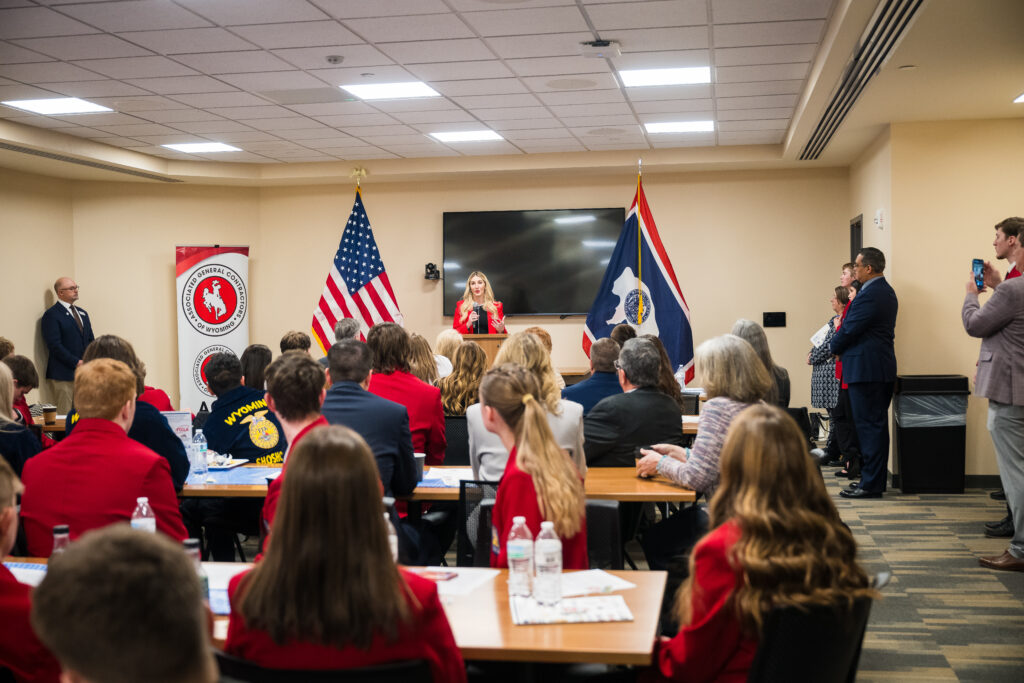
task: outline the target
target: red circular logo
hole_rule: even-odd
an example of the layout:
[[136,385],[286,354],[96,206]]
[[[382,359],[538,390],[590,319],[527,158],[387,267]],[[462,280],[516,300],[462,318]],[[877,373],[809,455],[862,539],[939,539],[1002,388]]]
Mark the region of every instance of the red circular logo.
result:
[[230,318],[237,308],[237,293],[233,285],[225,278],[218,276],[212,276],[204,279],[195,287],[193,297],[193,308],[201,319],[211,325],[222,323]]

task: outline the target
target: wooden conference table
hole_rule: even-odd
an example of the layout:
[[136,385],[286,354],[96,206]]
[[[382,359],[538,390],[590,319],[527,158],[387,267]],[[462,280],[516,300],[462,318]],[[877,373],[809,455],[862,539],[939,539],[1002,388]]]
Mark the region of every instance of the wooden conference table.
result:
[[38,427],[44,432],[65,432],[65,417],[63,416],[57,417],[55,423],[49,425],[45,423],[42,416],[37,417],[33,416],[33,422],[34,426]]

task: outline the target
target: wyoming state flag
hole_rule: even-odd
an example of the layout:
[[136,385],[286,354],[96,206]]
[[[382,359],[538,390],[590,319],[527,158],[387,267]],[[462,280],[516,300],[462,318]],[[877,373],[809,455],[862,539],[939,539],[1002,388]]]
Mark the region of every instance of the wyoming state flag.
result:
[[684,367],[686,383],[694,377],[692,330],[690,324],[690,313],[667,254],[661,241],[639,179],[637,192],[596,297],[587,317],[583,338],[583,348],[589,357],[591,344],[597,339],[607,337],[618,323],[629,323],[641,334],[657,335],[664,345],[674,368]]

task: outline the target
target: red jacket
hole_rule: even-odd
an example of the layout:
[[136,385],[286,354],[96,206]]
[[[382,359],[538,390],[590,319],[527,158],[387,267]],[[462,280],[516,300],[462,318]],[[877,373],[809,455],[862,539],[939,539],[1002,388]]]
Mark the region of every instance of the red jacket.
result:
[[743,580],[743,571],[731,560],[731,550],[740,537],[740,529],[735,522],[729,521],[709,533],[696,547],[694,585],[691,623],[683,627],[673,639],[656,643],[655,660],[658,672],[648,671],[645,680],[667,680],[694,682],[715,681],[726,683],[742,683],[746,681],[757,650],[758,641],[742,634],[739,622],[729,603],[729,598]]
[[[495,568],[508,568],[506,543],[513,524],[513,516],[524,516],[528,527],[535,540],[540,530],[543,518],[532,476],[518,469],[516,457],[516,449],[512,448],[504,473],[500,481],[492,514],[492,551],[489,564]],[[585,516],[580,530],[571,538],[562,538],[563,569],[589,569]]]
[[396,370],[388,374],[372,373],[368,391],[378,396],[402,405],[407,408],[414,452],[426,453],[426,465],[430,466],[443,464],[446,446],[444,415],[439,388],[429,385],[408,372]]
[[269,540],[269,532],[271,528],[280,495],[286,468],[288,455],[298,442],[313,429],[319,426],[329,426],[328,421],[321,415],[316,420],[302,429],[288,445],[288,450],[285,454],[285,458],[280,475],[269,483],[267,494],[262,511],[262,519],[267,536],[264,541],[265,545]]
[[137,399],[148,403],[154,406],[160,411],[175,411],[167,394],[163,390],[145,385],[145,390]]
[[400,573],[413,595],[408,598],[412,619],[411,623],[399,628],[397,640],[390,642],[381,634],[375,635],[368,650],[361,650],[351,645],[343,648],[317,644],[291,641],[281,645],[276,644],[265,631],[249,629],[236,609],[235,597],[240,583],[249,572],[234,576],[229,583],[231,613],[225,647],[225,652],[264,667],[310,670],[324,670],[366,667],[397,661],[426,660],[431,668],[433,680],[460,683],[466,680],[465,666],[438,596],[436,583],[400,568]]
[[29,621],[30,605],[30,587],[18,582],[10,571],[0,564],[0,670],[7,669],[13,673],[15,680],[20,683],[41,682],[58,682],[61,670],[59,664],[49,651],[42,645],[33,632]]
[[127,436],[124,430],[112,421],[96,418],[83,418],[78,422],[74,431],[59,443],[26,462],[22,479],[25,489],[22,499],[21,514],[26,536],[29,556],[49,557],[52,547],[52,527],[59,524],[69,524],[72,541],[88,530],[130,520],[138,497],[146,495],[156,517],[157,529],[179,542],[188,536],[183,524],[167,460]]
[[[458,301],[453,318],[453,328],[461,334],[469,334],[473,333],[469,330],[468,315],[465,322],[462,322],[462,315],[463,307],[468,302],[462,301]],[[494,304],[496,311],[496,315],[487,312],[488,334],[497,334],[498,332],[495,326],[495,320],[501,320],[504,318],[503,309],[503,304],[495,300]]]
[[[835,376],[840,382],[841,389],[848,389],[848,385],[843,381],[842,370],[842,362],[841,358],[837,357],[835,365]],[[835,331],[839,330],[843,322],[852,302],[852,298],[846,304],[838,322],[835,326]]]

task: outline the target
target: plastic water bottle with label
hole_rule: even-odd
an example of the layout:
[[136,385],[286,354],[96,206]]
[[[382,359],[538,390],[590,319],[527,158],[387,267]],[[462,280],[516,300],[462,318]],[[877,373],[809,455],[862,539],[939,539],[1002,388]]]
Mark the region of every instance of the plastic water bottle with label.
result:
[[398,561],[398,539],[397,532],[390,518],[389,514],[386,511],[383,515],[386,524],[389,546],[393,560],[397,563]]
[[562,548],[562,544],[554,529],[554,522],[544,521],[541,525],[541,530],[537,537],[534,548],[534,556],[536,571],[533,592],[533,596],[538,603],[544,605],[557,605],[561,598]]
[[193,476],[196,483],[204,483],[208,472],[208,467],[207,452],[208,448],[207,441],[201,429],[197,429],[193,437],[191,448],[192,463],[191,464]]
[[67,524],[53,526],[53,547],[51,553],[51,557],[55,556],[64,552],[70,544],[69,529]]
[[137,505],[131,517],[131,527],[134,529],[139,529],[155,533],[156,531],[156,518],[148,502],[148,497],[137,497]]
[[515,516],[513,520],[513,524],[506,543],[506,550],[509,570],[508,577],[508,588],[510,596],[529,596],[531,592],[531,580],[534,545],[532,535],[523,516]]

